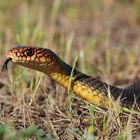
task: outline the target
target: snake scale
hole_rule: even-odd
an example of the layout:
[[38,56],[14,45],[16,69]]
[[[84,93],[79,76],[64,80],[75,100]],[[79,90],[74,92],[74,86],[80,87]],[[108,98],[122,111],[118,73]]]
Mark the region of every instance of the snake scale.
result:
[[128,106],[132,106],[133,104],[140,105],[140,82],[138,81],[133,84],[132,85],[125,88],[124,89],[113,86],[82,73],[76,69],[74,69],[69,65],[67,64],[52,51],[48,49],[29,46],[18,46],[8,51],[7,55],[7,59],[3,65],[3,69],[8,67],[7,66],[8,62],[11,61],[14,63],[42,72],[46,74],[54,80],[56,81],[64,87],[68,89],[69,88],[76,95],[87,101],[96,105],[104,108],[108,108],[110,106],[111,102],[111,101],[108,95],[110,94],[113,100],[115,100],[119,99],[121,105]]

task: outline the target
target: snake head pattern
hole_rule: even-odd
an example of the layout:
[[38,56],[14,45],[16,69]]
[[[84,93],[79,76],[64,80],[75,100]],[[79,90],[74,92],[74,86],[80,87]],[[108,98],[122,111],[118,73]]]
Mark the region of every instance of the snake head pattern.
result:
[[10,61],[15,62],[13,63],[19,64],[26,67],[31,68],[35,70],[41,71],[42,72],[46,72],[46,70],[49,74],[49,71],[55,67],[58,62],[57,61],[59,60],[55,54],[56,53],[54,53],[50,50],[45,48],[41,48],[26,46],[18,46],[14,48],[13,48],[7,53],[7,57],[6,64],[7,66],[7,62]]

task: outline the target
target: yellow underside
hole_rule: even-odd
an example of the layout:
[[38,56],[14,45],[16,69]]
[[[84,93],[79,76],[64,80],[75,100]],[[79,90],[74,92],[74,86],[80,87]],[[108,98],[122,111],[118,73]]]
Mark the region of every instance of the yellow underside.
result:
[[68,89],[70,86],[70,91],[71,89],[74,93],[75,94],[85,100],[98,106],[105,107],[103,108],[107,108],[109,107],[111,103],[108,97],[103,93],[98,90],[93,88],[94,87],[89,87],[88,85],[83,83],[79,81],[74,82],[76,83],[72,83],[70,82],[74,79],[72,77],[70,81],[70,77],[65,75],[66,74],[60,73],[53,73],[52,72],[51,77],[55,80],[60,84],[66,88]]

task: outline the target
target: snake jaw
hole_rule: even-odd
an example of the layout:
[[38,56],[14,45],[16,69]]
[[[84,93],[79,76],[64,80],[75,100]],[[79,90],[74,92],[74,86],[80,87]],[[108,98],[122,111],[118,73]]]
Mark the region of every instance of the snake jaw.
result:
[[17,58],[14,53],[13,54],[10,50],[7,55],[7,59],[11,59],[12,62],[17,62],[18,59],[15,58]]
[[11,61],[15,63],[18,63],[18,59],[16,59],[16,56],[15,58],[13,53],[9,51],[7,55],[7,58],[4,63],[1,70],[1,74],[5,69],[7,72],[7,67],[9,62]]

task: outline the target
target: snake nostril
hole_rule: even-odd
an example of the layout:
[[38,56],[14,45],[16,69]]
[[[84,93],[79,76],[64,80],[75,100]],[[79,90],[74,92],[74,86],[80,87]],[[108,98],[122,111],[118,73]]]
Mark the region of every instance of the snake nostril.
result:
[[34,53],[33,49],[29,49],[25,51],[25,55],[29,56],[33,56],[34,54]]

